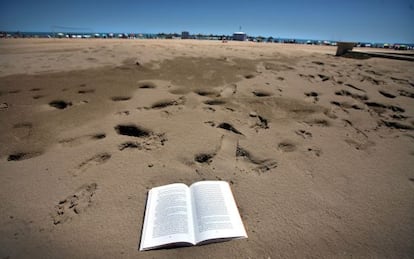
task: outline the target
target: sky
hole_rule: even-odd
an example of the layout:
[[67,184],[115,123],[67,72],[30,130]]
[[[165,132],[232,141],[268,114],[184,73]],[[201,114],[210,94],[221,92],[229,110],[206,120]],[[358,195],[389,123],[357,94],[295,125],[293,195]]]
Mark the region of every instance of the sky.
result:
[[240,29],[249,35],[282,38],[313,39],[344,41],[404,43],[414,43],[414,0],[286,0],[282,1],[274,0],[166,0],[82,0],[0,0],[0,31],[21,31],[44,32],[52,31],[53,26],[60,26],[78,28],[86,32],[153,33],[180,33],[187,30],[192,34],[222,34],[229,35]]

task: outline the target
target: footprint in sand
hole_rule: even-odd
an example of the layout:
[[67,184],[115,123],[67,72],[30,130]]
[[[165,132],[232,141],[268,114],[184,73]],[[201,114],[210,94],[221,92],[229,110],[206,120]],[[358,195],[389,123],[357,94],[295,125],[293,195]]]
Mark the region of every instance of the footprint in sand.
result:
[[253,95],[257,97],[268,97],[273,95],[273,93],[267,91],[261,90],[255,90],[251,92],[253,93]]
[[351,109],[360,110],[364,110],[364,107],[356,103],[350,104],[352,103],[345,102],[331,101],[331,105],[332,104],[339,107],[343,110],[347,112],[345,109]]
[[398,78],[394,77],[389,77],[395,82],[401,84],[408,84],[410,83],[409,80],[405,79]]
[[223,100],[217,99],[210,99],[212,100],[207,100],[203,102],[204,104],[211,105],[222,105],[227,103]]
[[402,121],[407,119],[410,117],[399,114],[393,114],[389,116],[393,119]]
[[414,98],[414,93],[401,89],[399,90],[398,91],[400,96],[408,97],[410,98]]
[[92,183],[83,185],[73,194],[68,196],[64,199],[60,201],[55,207],[54,213],[52,215],[54,225],[56,225],[64,223],[76,216],[81,214],[90,207],[93,203],[93,197],[97,189],[97,183]]
[[312,126],[327,127],[331,125],[331,124],[328,120],[324,119],[316,118],[314,119],[312,119],[304,121],[304,122],[310,126]]
[[171,106],[183,105],[185,103],[185,99],[183,96],[177,99],[173,99],[165,100],[158,101],[152,104],[151,107],[153,109],[162,109]]
[[323,82],[328,80],[332,77],[326,75],[320,74],[318,74],[318,76],[321,80]]
[[198,89],[193,92],[201,96],[216,96],[221,95],[217,92],[209,89]]
[[399,122],[389,121],[383,120],[381,120],[378,122],[379,126],[383,126],[382,125],[392,129],[405,130],[414,130],[414,127],[409,125],[403,124]]
[[360,81],[362,82],[366,81],[371,83],[372,84],[377,86],[378,85],[384,84],[386,83],[382,80],[378,80],[370,76],[364,75],[363,74]]
[[367,92],[365,90],[360,88],[348,83],[345,83],[344,85],[349,87],[355,90],[356,90],[363,92]]
[[315,76],[313,75],[309,75],[301,74],[302,73],[298,74],[301,78],[307,79],[309,82],[314,82]]
[[324,66],[325,65],[324,62],[318,61],[312,61],[313,64],[318,64],[316,65]]
[[350,91],[344,90],[339,90],[341,91],[336,91],[335,94],[339,96],[348,96],[354,99],[365,101],[369,99],[368,98],[366,95],[361,95],[349,92]]
[[249,122],[250,128],[254,128],[258,133],[259,129],[267,129],[269,128],[268,121],[267,119],[259,115],[255,112],[250,112],[249,115],[250,119]]
[[131,97],[129,96],[113,96],[115,97],[111,97],[111,100],[115,102],[127,101],[131,99]]
[[69,147],[80,145],[85,143],[90,140],[100,140],[105,138],[107,134],[103,133],[96,133],[94,134],[90,134],[76,137],[68,138],[63,139],[59,141],[59,144],[61,144],[64,146],[71,146]]
[[65,109],[70,106],[72,106],[72,104],[73,103],[62,100],[56,100],[49,102],[49,106],[50,106],[57,109]]
[[148,130],[141,127],[137,126],[133,124],[119,124],[114,128],[116,132],[120,135],[122,135],[134,137],[138,137],[138,138],[142,137],[146,137],[150,136],[151,132],[151,131]]
[[404,113],[405,111],[406,110],[398,106],[393,105],[389,105],[376,102],[365,102],[366,105],[377,113],[380,114],[384,113],[387,110],[389,110],[393,112]]
[[194,160],[199,163],[204,164],[209,164],[213,161],[212,160],[216,154],[214,153],[200,153],[196,155],[195,154]]
[[95,93],[95,89],[82,89],[84,90],[79,90],[78,93],[81,94]]
[[278,144],[278,150],[282,151],[283,152],[292,152],[296,150],[296,143],[295,145],[292,141],[286,140],[287,141],[283,141]]
[[295,131],[295,133],[305,139],[313,138],[312,137],[312,133],[305,130],[299,130]]
[[238,145],[237,144],[236,155],[237,160],[241,159],[246,161],[253,165],[253,168],[250,169],[258,173],[263,173],[268,171],[278,166],[278,164],[275,160],[271,159],[260,159],[252,155],[250,152]]
[[165,133],[155,133],[147,129],[138,126],[134,124],[120,124],[115,127],[115,131],[120,135],[137,138],[140,140],[131,140],[124,142],[119,145],[118,149],[122,151],[126,149],[153,150],[160,147],[165,145],[165,143],[168,139],[166,138]]
[[141,82],[140,84],[139,82],[138,88],[143,89],[155,89],[156,87],[156,85],[150,82]]
[[210,112],[211,113],[216,111],[217,110],[212,107],[203,107],[202,109],[207,112]]
[[194,156],[194,160],[201,165],[207,165],[214,170],[222,172],[230,172],[237,168],[243,171],[251,171],[259,173],[263,173],[277,167],[277,162],[272,159],[260,159],[254,156],[249,152],[241,147],[238,143],[238,138],[234,136],[229,136],[223,135],[221,138],[220,144],[216,150],[212,152],[205,152],[199,153]]
[[396,96],[392,94],[382,90],[379,90],[379,93],[385,97],[393,99],[397,97]]
[[75,176],[79,175],[78,174],[83,172],[94,166],[97,166],[102,164],[106,162],[111,158],[111,154],[106,152],[101,152],[103,153],[99,153],[85,160],[77,166],[75,170],[71,173]]
[[313,103],[315,103],[319,101],[319,94],[317,92],[313,92],[314,91],[310,92],[306,92],[304,93],[306,97],[307,97],[313,100]]
[[219,128],[220,128],[231,132],[239,135],[245,135],[243,134],[232,125],[230,123],[224,122],[222,123],[221,123],[216,127]]
[[20,161],[33,158],[39,156],[43,154],[43,152],[41,151],[18,151],[9,155],[7,159],[9,161]]
[[383,74],[381,73],[379,73],[373,70],[365,70],[365,72],[366,72],[373,75],[379,76],[383,76]]

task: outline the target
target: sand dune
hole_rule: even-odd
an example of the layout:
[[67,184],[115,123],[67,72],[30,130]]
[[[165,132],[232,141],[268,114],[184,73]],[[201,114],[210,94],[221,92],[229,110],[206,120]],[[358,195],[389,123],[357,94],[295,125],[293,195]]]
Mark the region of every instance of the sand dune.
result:
[[[414,158],[414,67],[411,62],[373,58],[364,60],[335,57],[333,47],[202,41],[150,40],[54,40],[14,39],[0,41],[0,163],[1,183],[0,254],[2,258],[41,257],[171,257],[206,258],[342,257],[409,258],[414,252]],[[138,252],[147,191],[152,187],[177,182],[191,183],[204,179],[223,179],[231,184],[249,239],[187,248]]]

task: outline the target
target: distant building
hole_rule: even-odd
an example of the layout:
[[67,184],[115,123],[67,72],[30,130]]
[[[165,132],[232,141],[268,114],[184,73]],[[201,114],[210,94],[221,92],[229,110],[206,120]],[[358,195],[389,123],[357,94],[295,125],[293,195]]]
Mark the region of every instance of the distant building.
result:
[[181,39],[189,39],[190,37],[190,35],[188,31],[183,31],[181,35]]
[[245,41],[247,40],[247,36],[246,33],[242,32],[234,32],[233,35],[233,40],[240,41]]

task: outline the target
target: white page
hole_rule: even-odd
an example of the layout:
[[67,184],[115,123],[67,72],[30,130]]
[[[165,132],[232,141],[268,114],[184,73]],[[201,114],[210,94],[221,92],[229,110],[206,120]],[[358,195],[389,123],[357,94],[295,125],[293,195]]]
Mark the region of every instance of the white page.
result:
[[239,238],[248,237],[242,222],[233,196],[230,187],[227,182],[221,181],[203,181],[195,183],[190,187],[192,199],[193,211],[193,218],[196,243],[210,239],[231,238]]
[[167,244],[187,242],[188,243],[194,243],[193,221],[191,203],[190,190],[186,185],[177,183],[154,188],[149,191],[147,202],[143,230],[141,240],[140,250],[146,250]]

